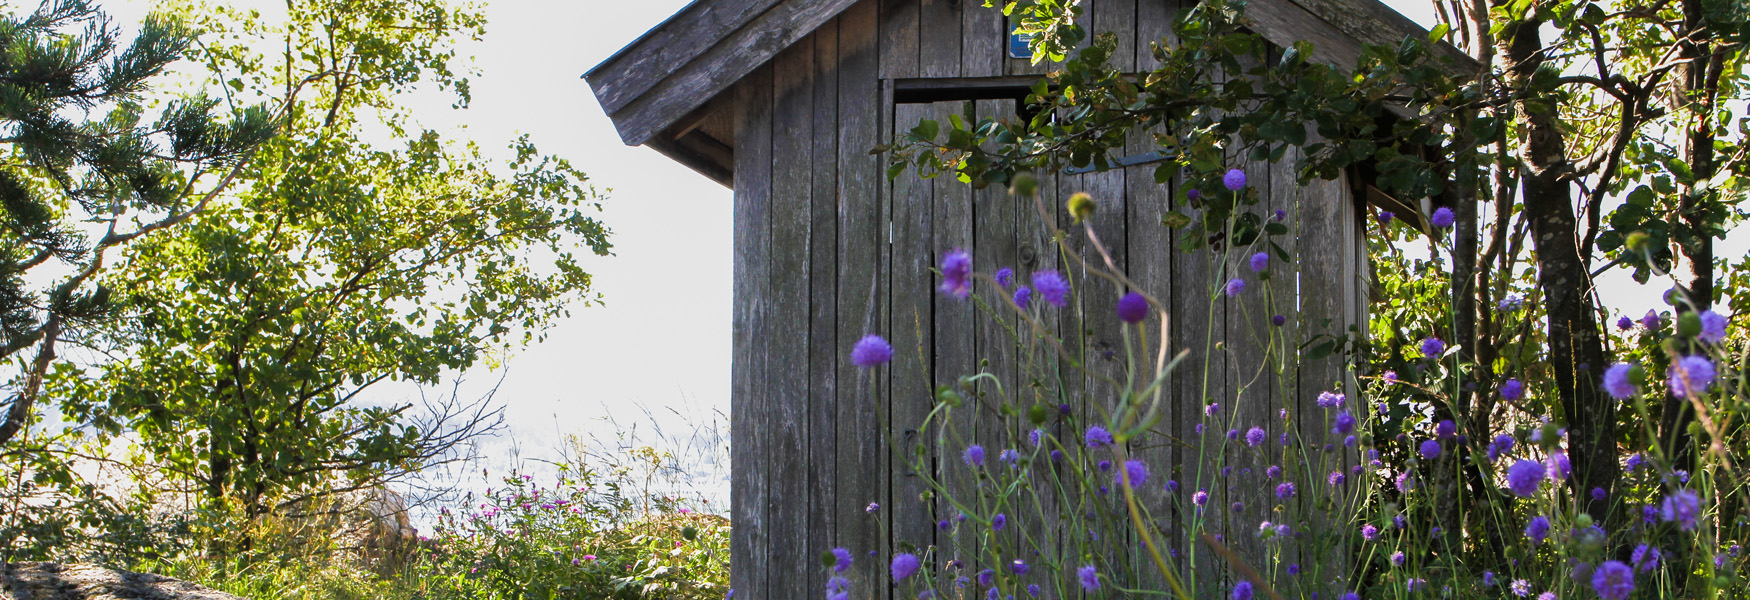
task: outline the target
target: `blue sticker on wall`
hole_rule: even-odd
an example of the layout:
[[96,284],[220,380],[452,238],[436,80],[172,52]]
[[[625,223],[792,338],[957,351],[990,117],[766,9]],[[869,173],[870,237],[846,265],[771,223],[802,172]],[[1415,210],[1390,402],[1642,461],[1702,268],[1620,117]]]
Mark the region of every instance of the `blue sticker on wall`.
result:
[[1008,48],[1008,57],[1016,59],[1025,59],[1029,60],[1033,57],[1033,53],[1030,44],[1034,37],[1031,33],[1025,34],[1017,33],[1015,25],[1011,23],[1011,30],[1009,35]]

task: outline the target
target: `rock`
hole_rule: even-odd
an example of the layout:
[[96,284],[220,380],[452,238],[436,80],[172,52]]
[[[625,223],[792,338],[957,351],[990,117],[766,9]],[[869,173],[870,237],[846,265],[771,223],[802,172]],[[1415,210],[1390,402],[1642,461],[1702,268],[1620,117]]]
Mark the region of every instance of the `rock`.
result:
[[0,565],[0,600],[246,600],[240,597],[206,588],[192,583],[158,575],[117,570],[94,565],[27,562]]

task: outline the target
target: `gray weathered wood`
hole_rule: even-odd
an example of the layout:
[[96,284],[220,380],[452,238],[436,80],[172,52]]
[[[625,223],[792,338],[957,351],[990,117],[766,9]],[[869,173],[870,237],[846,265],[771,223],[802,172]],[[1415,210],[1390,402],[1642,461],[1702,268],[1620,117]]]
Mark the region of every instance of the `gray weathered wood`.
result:
[[963,17],[962,12],[964,3],[957,0],[918,0],[918,26],[919,76],[932,78],[941,77],[960,77],[962,73],[962,51]]
[[[1031,449],[1026,445],[1024,431],[1009,431],[1003,426],[1010,421],[1000,416],[1004,404],[1013,406],[1017,369],[1017,341],[1004,326],[1014,327],[1018,319],[1010,307],[1011,292],[980,281],[977,287],[978,296],[990,309],[990,313],[979,312],[974,318],[977,339],[976,352],[982,371],[996,375],[1002,383],[1002,390],[988,382],[981,383],[977,389],[982,396],[975,426],[978,442],[995,452],[1012,448],[1024,455]],[[1010,196],[1003,185],[972,191],[972,247],[975,267],[982,273],[994,273],[1001,268],[1018,267],[1017,222],[1020,199]],[[996,537],[1012,552],[1028,524],[1039,524],[1019,505],[1010,505],[1004,509],[1011,526]],[[975,103],[977,119],[1013,117],[1014,101],[982,100]],[[998,475],[1010,472],[1012,467],[1000,463],[991,472]],[[970,6],[968,11],[982,11],[982,7]],[[1021,410],[1029,405],[1020,403]]]
[[810,250],[812,216],[810,198],[815,166],[809,155],[812,148],[814,49],[809,37],[781,51],[773,62],[774,97],[771,162],[772,180],[769,302],[773,335],[768,341],[767,454],[766,469],[769,489],[765,519],[769,534],[767,574],[770,597],[797,597],[811,592],[809,577],[818,570],[807,551],[809,511],[805,502],[808,487],[809,395]]
[[[1101,5],[1096,15],[1092,30],[1095,34],[1110,33],[1115,36],[1117,45],[1108,65],[1123,72],[1134,72],[1136,68],[1136,54],[1138,34],[1138,8],[1139,0],[1100,0]],[[1140,0],[1144,2],[1162,3],[1162,0]]]
[[[1001,446],[979,439],[977,427],[980,422],[994,417],[981,411],[975,394],[962,390],[965,399],[960,410],[955,410],[950,423],[949,444],[939,450],[939,474],[959,498],[976,500],[981,475],[995,469]],[[958,299],[935,292],[933,322],[935,384],[957,386],[958,377],[974,375],[977,370],[975,319],[983,319],[974,311],[972,299]],[[936,258],[932,266],[940,267],[942,256],[956,248],[976,253],[973,235],[973,206],[970,186],[960,182],[950,173],[932,179],[931,238],[925,247],[905,247],[896,237],[895,256],[908,253],[928,254]],[[970,117],[971,102],[928,103],[928,117],[940,122],[945,130],[951,116]],[[986,451],[985,467],[971,468],[961,460],[961,454],[967,445],[982,442]],[[969,552],[964,558],[972,572],[989,567],[988,561]],[[937,519],[953,517],[946,501],[937,501]],[[941,58],[959,65],[958,43]],[[961,536],[982,529],[967,521]],[[946,0],[927,0],[925,10],[931,4],[947,4]],[[900,120],[896,128],[907,129],[912,125]],[[960,21],[956,18],[948,22],[957,29]]]
[[892,79],[920,76],[919,45],[920,41],[919,0],[880,0],[880,65],[879,78]]
[[[832,460],[839,446],[836,427],[838,404],[837,366],[844,356],[837,330],[838,306],[838,219],[840,200],[838,193],[838,27],[841,19],[835,19],[814,33],[813,105],[809,159],[797,163],[811,170],[809,268],[810,319],[809,324],[809,417],[808,484],[806,495],[808,502],[807,543],[802,562],[836,546],[837,461]],[[808,569],[812,575],[806,591],[824,590],[828,575],[824,569]]]
[[1000,5],[985,8],[980,0],[958,0],[962,5],[962,32],[961,45],[962,75],[966,77],[997,77],[1003,75],[1003,61],[1005,56],[1007,35],[1003,28],[1004,18]]
[[731,538],[731,553],[738,559],[731,572],[731,586],[750,596],[763,596],[767,588],[767,570],[756,567],[767,562],[769,530],[765,522],[767,498],[765,434],[761,431],[768,419],[769,374],[769,341],[772,328],[768,312],[770,239],[772,76],[770,68],[760,68],[735,87],[737,103],[736,136],[738,140],[735,219],[734,337],[735,349],[732,368],[731,426],[731,511],[737,521]]
[[[891,368],[858,369],[846,359],[852,344],[868,333],[890,336],[886,254],[888,226],[882,175],[882,157],[868,153],[885,138],[884,105],[877,77],[877,0],[861,0],[840,18],[837,71],[838,256],[837,347],[838,367],[835,468],[837,496],[831,499],[835,520],[834,545],[848,548],[861,562],[872,551],[885,552],[888,547],[875,518],[863,509],[870,502],[887,503],[889,451],[880,425],[887,417],[885,401]],[[852,577],[852,598],[886,598],[888,586],[880,577]]]
[[[939,261],[933,247],[934,185],[910,169],[892,181],[892,239],[889,249],[891,269],[892,310],[891,325],[895,355],[888,436],[896,451],[891,483],[890,530],[894,547],[907,543],[922,549],[934,543],[934,507],[921,496],[929,489],[924,478],[937,476],[936,462],[954,461],[957,457],[934,456],[929,443],[918,429],[934,405],[933,389],[938,377],[935,367],[935,329],[933,324],[936,278],[930,269]],[[932,105],[900,105],[895,108],[892,135],[901,135],[923,119],[938,118]]]
[[706,51],[610,114],[621,137],[629,145],[639,145],[680,117],[727,87],[852,4],[855,0],[816,0],[807,2],[795,0],[779,3],[740,29],[730,34]]
[[713,2],[694,2],[589,71],[585,76],[606,113],[613,113],[710,48],[718,41],[764,13],[781,0],[722,0]]

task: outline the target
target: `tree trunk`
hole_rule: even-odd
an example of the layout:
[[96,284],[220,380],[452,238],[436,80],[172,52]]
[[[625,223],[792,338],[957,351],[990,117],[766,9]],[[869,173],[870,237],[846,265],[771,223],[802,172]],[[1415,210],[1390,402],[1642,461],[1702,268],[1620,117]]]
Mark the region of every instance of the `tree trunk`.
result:
[[[1572,202],[1570,185],[1563,178],[1572,172],[1553,98],[1528,95],[1517,106],[1527,130],[1519,152],[1524,165],[1523,196],[1539,267],[1539,286],[1544,293],[1550,352],[1549,361],[1568,428],[1568,446],[1573,468],[1572,491],[1588,512],[1608,529],[1609,502],[1592,500],[1590,489],[1612,490],[1619,475],[1613,402],[1599,387],[1606,362],[1590,275],[1579,249],[1578,221]],[[1513,89],[1530,90],[1530,78],[1546,59],[1538,28],[1543,23],[1535,17],[1509,25],[1501,38]]]

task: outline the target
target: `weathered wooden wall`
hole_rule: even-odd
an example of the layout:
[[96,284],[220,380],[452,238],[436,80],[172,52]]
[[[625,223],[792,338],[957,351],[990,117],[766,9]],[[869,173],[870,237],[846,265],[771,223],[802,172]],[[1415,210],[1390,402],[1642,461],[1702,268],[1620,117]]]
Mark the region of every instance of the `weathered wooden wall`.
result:
[[[949,178],[885,180],[883,158],[868,151],[924,118],[944,119],[951,111],[975,118],[1014,113],[1013,100],[893,105],[895,79],[1021,76],[1043,70],[1004,56],[1004,17],[972,0],[861,0],[734,85],[735,284],[732,431],[733,586],[739,599],[814,597],[823,592],[827,575],[817,557],[835,545],[852,549],[862,568],[852,598],[891,598],[882,567],[898,543],[947,543],[933,525],[949,511],[918,500],[922,486],[891,454],[889,440],[907,440],[931,405],[930,388],[976,369],[982,358],[998,373],[1015,373],[1015,350],[1002,332],[980,325],[968,304],[942,300],[929,269],[952,247],[969,249],[979,270],[1059,268],[1088,284],[1080,265],[1062,264],[1037,211],[998,190],[976,191]],[[1343,181],[1296,186],[1287,165],[1248,165],[1247,172],[1267,203],[1296,215],[1299,239],[1284,243],[1299,259],[1299,271],[1275,274],[1298,281],[1300,297],[1279,293],[1270,306],[1256,293],[1232,300],[1206,292],[1244,268],[1243,260],[1223,268],[1210,253],[1181,254],[1159,217],[1185,197],[1177,184],[1156,185],[1151,167],[1044,178],[1048,207],[1079,190],[1101,199],[1093,227],[1136,282],[1170,306],[1173,346],[1194,352],[1183,373],[1211,372],[1208,394],[1248,422],[1283,432],[1272,405],[1317,419],[1313,398],[1345,379],[1337,360],[1304,366],[1286,386],[1293,398],[1270,398],[1276,385],[1257,377],[1262,350],[1249,332],[1273,314],[1285,314],[1293,331],[1338,333],[1363,318],[1358,292],[1364,253],[1357,210]],[[1148,43],[1169,33],[1176,1],[1097,0],[1087,10],[1095,29],[1120,34],[1119,66],[1141,70],[1153,65]],[[1113,371],[1122,352],[1110,286],[1081,285],[1092,340],[1085,360],[1096,369]],[[1201,377],[1184,377],[1175,382],[1165,431],[1187,438],[1205,400]],[[866,332],[887,335],[898,353],[891,368],[858,370],[846,358],[850,346]],[[1193,477],[1195,454],[1158,446],[1139,453],[1160,474],[1176,468]],[[1004,432],[988,413],[956,426],[997,448],[1020,432]],[[1211,491],[1217,502],[1263,502],[1266,486],[1239,483]],[[1164,491],[1150,488],[1143,501],[1165,507]],[[1069,242],[1080,251],[1088,240],[1076,229]],[[1067,316],[1053,326],[1072,333],[1077,324]],[[883,526],[865,508],[879,503]],[[1132,145],[1137,153],[1150,148],[1141,135]]]

